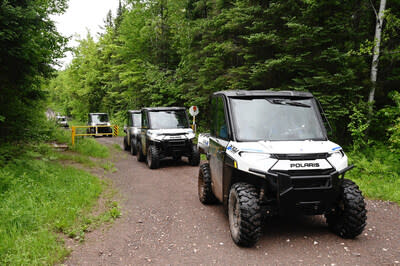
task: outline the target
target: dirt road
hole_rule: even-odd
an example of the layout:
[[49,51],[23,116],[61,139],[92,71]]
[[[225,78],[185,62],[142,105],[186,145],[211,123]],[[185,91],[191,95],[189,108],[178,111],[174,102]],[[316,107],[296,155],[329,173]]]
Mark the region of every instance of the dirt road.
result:
[[[367,200],[368,224],[364,233],[354,240],[343,239],[329,232],[323,218],[319,216],[315,217],[279,218],[266,224],[261,239],[254,248],[239,248],[231,240],[228,225],[228,220],[221,205],[205,206],[199,202],[197,194],[197,179],[198,167],[190,167],[185,160],[176,164],[172,161],[163,162],[160,169],[150,171],[144,163],[139,162],[127,152],[120,151],[112,157],[118,171],[106,175],[113,180],[114,187],[119,191],[121,199],[122,215],[111,227],[100,229],[87,235],[85,243],[73,245],[73,252],[66,261],[65,265],[123,265],[164,264],[207,265],[213,264],[224,265],[400,265],[400,207],[393,203]],[[121,138],[100,138],[99,141],[108,145],[122,142]]]

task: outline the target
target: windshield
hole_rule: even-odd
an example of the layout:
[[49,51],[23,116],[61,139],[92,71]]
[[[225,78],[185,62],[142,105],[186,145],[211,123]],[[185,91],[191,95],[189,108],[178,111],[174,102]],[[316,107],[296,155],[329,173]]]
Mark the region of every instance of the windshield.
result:
[[106,114],[93,114],[95,115],[91,115],[92,123],[102,123],[109,122],[108,115]]
[[150,124],[152,129],[167,129],[184,128],[188,128],[189,124],[187,118],[186,112],[182,110],[183,111],[155,111],[149,112]]
[[132,113],[133,126],[136,127],[141,127],[141,114],[139,113],[134,113],[133,115]]
[[298,99],[294,100],[278,98],[267,98],[247,99],[231,98],[231,103],[237,139],[240,141],[257,141],[261,140],[272,141],[316,140],[325,140],[326,138],[322,127],[319,121],[312,99]]

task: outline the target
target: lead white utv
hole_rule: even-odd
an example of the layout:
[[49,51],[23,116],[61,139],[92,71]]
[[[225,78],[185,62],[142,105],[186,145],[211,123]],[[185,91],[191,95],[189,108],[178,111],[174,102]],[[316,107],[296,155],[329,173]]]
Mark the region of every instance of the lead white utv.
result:
[[366,224],[366,212],[364,199],[357,185],[352,181],[344,178],[345,173],[354,166],[348,166],[348,158],[340,146],[328,140],[324,124],[327,120],[318,102],[311,93],[290,91],[221,91],[213,94],[211,98],[211,115],[210,136],[201,135],[199,145],[207,154],[208,162],[200,166],[198,181],[198,193],[200,201],[204,204],[210,204],[217,201],[222,202],[228,213],[230,230],[233,241],[239,246],[253,246],[260,238],[263,218],[268,216],[290,214],[325,215],[330,230],[344,238],[354,238],[362,232]]

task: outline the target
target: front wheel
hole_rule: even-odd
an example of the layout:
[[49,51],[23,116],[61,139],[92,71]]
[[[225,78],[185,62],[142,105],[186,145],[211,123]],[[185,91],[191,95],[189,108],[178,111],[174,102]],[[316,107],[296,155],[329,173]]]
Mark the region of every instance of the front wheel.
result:
[[360,234],[361,234],[366,225],[366,211],[364,199],[361,192],[358,187],[352,180],[344,179],[342,184],[340,188],[341,192],[340,196],[333,211],[325,215],[329,228],[336,234],[344,238],[354,238]]
[[211,204],[216,202],[216,199],[212,191],[211,180],[211,173],[210,168],[208,163],[206,163],[201,165],[199,169],[198,182],[198,194],[200,202],[204,204]]
[[123,143],[123,147],[125,151],[128,151],[130,147],[129,146],[127,143],[127,138],[128,137],[124,136]]
[[236,183],[231,187],[229,195],[228,206],[228,211],[230,230],[232,239],[237,245],[249,247],[254,245],[259,239],[261,235],[261,224],[262,218],[258,193],[256,189],[253,185],[245,183]]
[[155,169],[159,167],[160,158],[159,157],[159,153],[157,147],[153,145],[150,145],[148,149],[147,156],[147,163],[149,168],[151,169]]
[[131,142],[129,143],[131,143],[130,147],[130,151],[131,155],[136,155],[137,153],[137,147],[136,140],[133,138],[131,138]]
[[200,162],[200,154],[196,146],[194,145],[193,144],[191,151],[191,152],[188,159],[189,159],[189,164],[192,166],[198,166]]
[[145,157],[142,150],[142,146],[140,140],[137,144],[137,152],[136,157],[137,155],[137,159],[139,162],[143,162],[145,161]]

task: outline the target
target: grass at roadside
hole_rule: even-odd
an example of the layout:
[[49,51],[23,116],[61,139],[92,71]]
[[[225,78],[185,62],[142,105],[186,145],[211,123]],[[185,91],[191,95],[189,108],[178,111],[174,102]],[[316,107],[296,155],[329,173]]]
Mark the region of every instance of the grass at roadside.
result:
[[[84,239],[85,233],[98,225],[121,216],[117,202],[113,202],[109,192],[105,196],[103,191],[109,191],[108,184],[85,171],[61,164],[60,160],[72,161],[93,167],[102,167],[102,163],[90,159],[89,155],[94,157],[103,158],[109,156],[109,150],[92,139],[84,139],[75,145],[74,152],[61,153],[53,151],[48,144],[13,144],[0,146],[0,265],[48,265],[60,262],[69,252],[64,246],[62,234],[80,241]],[[93,209],[97,204],[101,193],[104,206],[95,216],[91,214]],[[59,131],[53,137],[55,141],[60,142],[66,139],[67,131]],[[107,165],[108,169],[113,171],[113,165]]]
[[105,158],[109,157],[109,150],[108,148],[104,146],[99,144],[95,139],[91,138],[84,138],[77,140],[75,146],[71,149],[83,155],[85,155],[98,158]]
[[348,153],[351,163],[355,164],[356,167],[345,176],[355,181],[363,192],[363,194],[369,198],[393,201],[400,204],[400,164],[399,155],[393,154],[382,144],[382,145],[371,147],[360,152],[352,152]]

